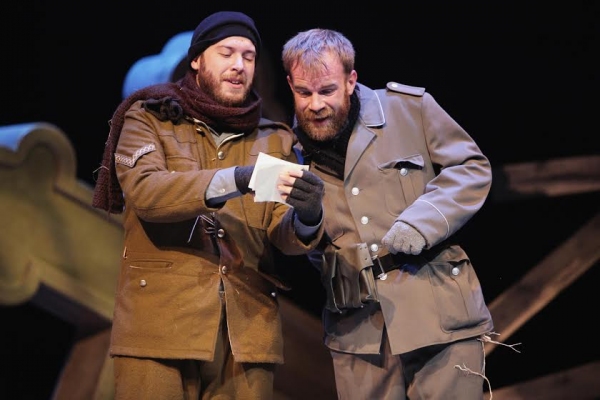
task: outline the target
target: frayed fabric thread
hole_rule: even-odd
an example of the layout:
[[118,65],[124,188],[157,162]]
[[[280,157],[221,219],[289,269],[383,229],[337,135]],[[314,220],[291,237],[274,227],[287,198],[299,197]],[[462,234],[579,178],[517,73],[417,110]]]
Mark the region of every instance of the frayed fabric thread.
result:
[[518,353],[520,353],[520,351],[514,347],[516,347],[522,343],[517,343],[509,345],[504,343],[492,340],[491,335],[499,336],[499,334],[495,332],[491,332],[483,335],[477,339],[481,342],[483,354],[483,364],[481,369],[482,373],[473,370],[469,368],[465,365],[454,365],[454,367],[462,371],[467,373],[467,375],[476,375],[482,377],[485,381],[488,387],[489,393],[489,400],[493,400],[493,395],[490,381],[485,374],[486,361],[485,347],[485,343],[492,343],[504,346],[509,348]]

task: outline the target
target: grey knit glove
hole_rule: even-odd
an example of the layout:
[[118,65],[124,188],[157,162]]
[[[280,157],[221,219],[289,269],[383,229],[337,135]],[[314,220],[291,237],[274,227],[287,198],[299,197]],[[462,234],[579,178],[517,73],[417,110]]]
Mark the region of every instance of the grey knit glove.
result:
[[412,226],[401,221],[396,221],[391,228],[382,239],[382,244],[386,246],[390,252],[395,254],[399,252],[415,255],[420,254],[426,243],[424,237],[414,228]]
[[253,191],[248,187],[252,174],[253,174],[254,166],[237,166],[234,171],[235,184],[238,190],[243,194]]
[[300,222],[308,226],[314,226],[320,221],[322,209],[322,200],[324,193],[324,184],[320,177],[307,170],[304,170],[301,178],[296,178],[292,189],[286,202],[293,207]]

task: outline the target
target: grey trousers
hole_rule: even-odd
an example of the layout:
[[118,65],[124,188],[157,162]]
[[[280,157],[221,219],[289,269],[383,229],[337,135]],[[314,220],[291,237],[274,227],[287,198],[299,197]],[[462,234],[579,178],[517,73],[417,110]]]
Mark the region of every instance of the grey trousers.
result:
[[391,354],[389,342],[385,333],[381,354],[373,355],[358,355],[331,351],[333,362],[338,399],[343,400],[438,400],[482,400],[484,383],[484,360],[483,343],[476,338],[440,345],[430,346],[400,355]]

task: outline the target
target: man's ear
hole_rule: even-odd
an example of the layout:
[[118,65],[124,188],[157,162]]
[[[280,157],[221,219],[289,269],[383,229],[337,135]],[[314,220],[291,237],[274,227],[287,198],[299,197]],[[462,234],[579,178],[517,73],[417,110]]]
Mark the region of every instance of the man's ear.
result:
[[352,70],[348,76],[347,83],[346,82],[347,88],[348,94],[352,94],[356,85],[357,81],[357,74],[356,70]]
[[196,71],[200,70],[199,69],[199,59],[200,55],[190,62],[190,64],[191,68]]
[[291,78],[288,74],[286,77],[288,84],[291,87],[289,88],[293,90],[293,87]]

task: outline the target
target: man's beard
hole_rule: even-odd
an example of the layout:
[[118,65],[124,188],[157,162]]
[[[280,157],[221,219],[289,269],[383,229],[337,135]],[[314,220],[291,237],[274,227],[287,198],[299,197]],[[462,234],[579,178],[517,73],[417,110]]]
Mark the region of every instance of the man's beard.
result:
[[236,95],[224,93],[221,87],[221,81],[207,70],[204,63],[200,57],[199,62],[199,68],[196,77],[196,81],[200,89],[206,94],[218,103],[227,107],[243,105],[248,97],[251,85],[246,86],[243,92]]
[[[310,139],[317,141],[327,141],[335,138],[345,125],[349,114],[351,104],[349,95],[346,95],[343,103],[337,111],[337,112],[328,106],[318,113],[316,113],[308,109],[298,112],[296,116],[299,125],[303,132],[307,134]],[[329,118],[325,124],[317,126],[312,122],[315,118],[328,116]]]

